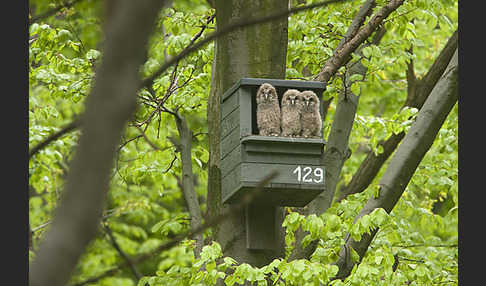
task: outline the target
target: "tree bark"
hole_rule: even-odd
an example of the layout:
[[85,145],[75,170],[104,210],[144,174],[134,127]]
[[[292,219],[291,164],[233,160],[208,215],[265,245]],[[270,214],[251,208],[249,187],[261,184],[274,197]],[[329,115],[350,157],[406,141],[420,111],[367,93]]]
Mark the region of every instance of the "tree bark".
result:
[[[186,118],[176,113],[174,116],[176,121],[176,125],[179,133],[179,142],[176,142],[176,149],[181,153],[182,175],[182,190],[189,211],[191,228],[193,231],[202,225],[202,215],[196,192],[195,193],[192,165],[192,155],[191,157],[192,141],[193,135],[187,124]],[[204,243],[203,238],[203,234],[199,233],[194,236],[195,241],[194,254],[196,258],[199,258]]]
[[[369,214],[374,210],[378,208],[382,208],[389,214],[402,195],[405,189],[421,161],[434,142],[436,136],[448,115],[458,99],[458,58],[457,48],[449,64],[419,112],[415,121],[410,128],[391,160],[383,176],[379,182],[379,196],[370,198],[355,219],[355,221],[361,217]],[[356,241],[349,237],[347,238],[347,242],[340,252],[338,261],[339,271],[335,278],[343,279],[349,275],[354,265],[347,254],[350,247],[355,249],[361,260],[378,230],[376,229],[369,235],[365,234],[360,241]]]
[[109,177],[113,163],[114,154],[121,138],[122,130],[135,110],[136,102],[136,93],[140,85],[139,72],[147,42],[159,10],[164,1],[155,0],[135,1],[125,0],[120,2],[107,27],[105,47],[101,66],[96,74],[93,88],[86,101],[81,137],[68,175],[60,204],[56,210],[51,226],[40,245],[37,255],[31,265],[29,273],[29,285],[33,286],[42,285],[57,286],[66,285],[75,266],[84,249],[96,234],[101,217],[106,192],[109,186]]
[[[213,68],[212,88],[208,106],[208,125],[210,145],[210,157],[208,183],[208,209],[210,216],[214,217],[228,209],[232,205],[223,205],[221,201],[221,174],[219,166],[220,162],[220,98],[222,94],[242,77],[252,77],[284,79],[285,75],[287,44],[288,17],[283,17],[276,21],[244,28],[227,34],[217,39],[215,47],[215,64]],[[225,256],[233,257],[240,262],[244,262],[257,266],[271,262],[283,249],[283,238],[278,251],[247,251],[246,246],[245,223],[245,215],[242,211],[232,215],[213,229],[214,237],[221,245]],[[288,9],[288,1],[274,0],[259,1],[255,0],[217,0],[216,7],[217,30],[219,30],[233,23],[246,19],[256,18]],[[276,208],[280,215],[277,224],[281,225],[283,218],[283,208]]]
[[340,67],[344,65],[354,51],[375,31],[385,18],[403,4],[404,0],[390,0],[383,8],[378,11],[362,29],[355,33],[353,37],[345,42],[333,55],[325,64],[323,68],[317,77],[318,80],[327,83]]

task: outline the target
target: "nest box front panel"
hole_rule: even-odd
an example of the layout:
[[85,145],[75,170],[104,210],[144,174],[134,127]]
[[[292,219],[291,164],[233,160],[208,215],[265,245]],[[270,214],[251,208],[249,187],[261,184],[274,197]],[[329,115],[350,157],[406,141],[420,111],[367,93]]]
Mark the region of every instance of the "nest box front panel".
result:
[[[302,138],[266,136],[259,136],[256,124],[256,104],[255,95],[258,88],[264,81],[273,85],[277,91],[280,101],[284,92],[290,88],[313,91],[321,98],[324,88],[321,82],[309,82],[263,79],[242,79],[222,96],[221,111],[221,153],[222,199],[224,203],[236,203],[245,192],[253,188],[267,175],[274,170],[278,170],[278,176],[265,186],[263,200],[270,205],[289,206],[304,206],[324,190],[325,171],[323,165],[323,154],[325,142],[322,138]],[[320,111],[322,117],[323,111],[321,103]]]

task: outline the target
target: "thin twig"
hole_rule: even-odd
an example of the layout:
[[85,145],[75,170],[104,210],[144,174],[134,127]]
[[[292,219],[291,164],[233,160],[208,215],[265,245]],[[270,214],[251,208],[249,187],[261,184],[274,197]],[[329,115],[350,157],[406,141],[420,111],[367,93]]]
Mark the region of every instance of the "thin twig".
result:
[[113,246],[118,252],[126,262],[135,278],[139,280],[142,276],[136,268],[135,266],[127,255],[121,248],[117,242],[115,238],[111,229],[106,221],[103,221],[102,224],[103,228],[108,236]]
[[321,71],[317,76],[317,80],[327,83],[334,75],[340,67],[344,65],[348,61],[351,54],[377,29],[382,22],[387,17],[400,6],[402,5],[405,0],[390,0],[387,4],[376,13],[368,22],[368,23],[356,32],[353,37],[346,41],[335,51],[333,55],[326,63]]
[[142,130],[139,126],[135,126],[139,131],[149,145],[155,150],[159,151],[163,151],[163,148],[161,148],[151,141],[147,136],[144,131],[145,130]]
[[83,42],[76,31],[75,30],[73,26],[72,25],[69,20],[66,20],[67,24],[68,24],[77,40],[80,42],[81,48],[84,53],[88,52],[87,51],[83,43]]
[[164,174],[168,172],[173,166],[174,163],[177,159],[177,155],[174,155],[174,157],[166,170],[162,172]]
[[391,17],[383,21],[383,23],[385,23],[399,17],[403,16],[412,12],[418,9],[418,7],[415,7],[411,9],[410,10],[403,13],[395,16],[393,17]]
[[458,245],[456,244],[447,245],[447,244],[432,245],[422,244],[415,244],[413,245],[392,245],[392,247],[406,248],[423,247],[433,247],[440,248],[442,247],[447,248],[451,248],[458,247]]
[[58,139],[64,135],[72,131],[77,128],[81,125],[81,121],[80,119],[76,119],[63,128],[57,132],[51,135],[43,141],[31,149],[29,153],[29,159],[30,159],[38,152],[53,141],[57,140]]
[[[130,211],[122,212],[116,212],[116,209],[111,209],[113,210],[109,210],[105,211],[105,215],[103,215],[102,219],[105,220],[105,219],[110,217],[114,215],[126,214],[130,213]],[[48,221],[36,227],[31,230],[33,233],[51,224],[51,221]]]
[[144,134],[142,134],[135,136],[135,137],[128,140],[123,143],[118,147],[118,151],[119,151],[126,145],[130,142],[137,139],[144,136],[142,135]]
[[420,263],[425,263],[425,261],[424,260],[420,260],[412,259],[404,257],[398,256],[398,259],[401,260]]
[[42,224],[34,228],[33,227],[31,231],[34,232],[35,232],[45,227],[51,223],[51,221],[49,221],[47,222]]

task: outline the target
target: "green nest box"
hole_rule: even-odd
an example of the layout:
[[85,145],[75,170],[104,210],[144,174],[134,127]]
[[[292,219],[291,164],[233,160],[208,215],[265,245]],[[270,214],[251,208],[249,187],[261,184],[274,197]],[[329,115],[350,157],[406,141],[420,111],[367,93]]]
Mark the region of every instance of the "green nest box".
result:
[[280,104],[283,93],[289,89],[296,89],[300,91],[311,90],[321,99],[320,109],[321,119],[323,114],[322,94],[326,87],[322,82],[251,78],[242,78],[224,93],[221,99],[221,145],[222,199],[223,203],[237,203],[245,192],[252,189],[266,176],[274,170],[278,170],[278,175],[264,187],[261,201],[268,205],[281,206],[305,206],[324,190],[325,174],[323,164],[323,158],[325,141],[321,138],[299,138],[268,136],[259,136],[256,117],[256,93],[261,84],[266,82],[274,86],[277,91]]

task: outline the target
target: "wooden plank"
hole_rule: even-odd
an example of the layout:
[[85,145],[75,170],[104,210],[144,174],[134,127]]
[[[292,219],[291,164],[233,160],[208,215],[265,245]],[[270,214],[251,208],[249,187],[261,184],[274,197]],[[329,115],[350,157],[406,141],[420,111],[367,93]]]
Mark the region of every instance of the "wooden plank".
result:
[[312,144],[308,144],[297,142],[293,143],[287,142],[245,142],[243,144],[245,152],[270,153],[279,153],[301,155],[305,154],[312,155],[320,155],[324,153],[323,146]]
[[[241,180],[249,182],[259,182],[267,175],[274,170],[279,173],[273,180],[269,182],[269,185],[273,183],[280,184],[297,184],[302,185],[301,189],[305,189],[308,186],[319,186],[324,187],[325,174],[323,166],[319,165],[309,165],[287,164],[275,164],[253,163],[241,163]],[[318,167],[321,170],[317,176],[314,172]],[[298,172],[295,170],[300,166],[300,181]],[[304,168],[310,168],[310,170],[306,169]]]
[[239,106],[239,95],[238,93],[234,93],[224,101],[221,105],[221,119],[223,119],[230,113]]
[[303,143],[311,145],[317,145],[322,146],[326,144],[325,140],[318,138],[297,138],[276,136],[269,136],[251,135],[253,136],[248,136],[242,139],[242,143],[251,142],[268,142],[272,143],[281,142],[288,142]]
[[310,188],[308,187],[304,189],[294,188],[290,188],[287,186],[284,188],[276,188],[272,183],[272,187],[269,191],[267,197],[265,200],[270,202],[273,204],[281,206],[304,206],[314,199],[315,197],[323,191],[323,187],[317,188]]
[[[272,186],[263,189],[263,192],[255,203],[263,203],[267,205],[278,206],[291,206],[302,207],[306,205],[325,189],[322,186],[314,188],[309,187],[302,189],[297,185],[288,185],[283,188],[279,188],[273,187],[274,183]],[[258,183],[254,182],[250,182],[242,181],[242,183],[235,188],[236,191],[224,197],[224,203],[239,203],[244,194],[254,189]]]
[[240,123],[240,115],[239,108],[236,108],[221,121],[221,138],[223,138],[230,133],[233,129],[238,128],[239,128]]
[[221,189],[222,193],[221,194],[222,201],[224,204],[227,200],[229,198],[236,192],[240,189],[241,182],[240,177],[241,179],[241,166],[237,166],[224,177],[222,178],[221,183]]
[[[306,190],[322,190],[322,185],[318,184],[314,185],[306,184],[305,185],[301,184],[295,184],[275,183],[271,183],[267,185],[266,185],[264,189],[268,190],[266,191],[274,192],[274,190],[289,190],[293,192],[295,190],[299,191],[301,190],[305,191]],[[251,181],[246,181],[242,180],[241,182],[241,186],[245,188],[253,188],[257,186],[259,182]]]
[[222,139],[220,143],[221,151],[221,159],[222,159],[231,151],[239,145],[240,145],[240,130],[238,129],[233,129],[226,137]]
[[224,92],[220,99],[221,103],[225,102],[228,98],[232,96],[236,90],[240,88],[240,85],[241,79],[239,80]]
[[252,110],[252,99],[251,101],[252,96],[251,91],[247,89],[240,89],[238,90],[240,101],[239,99],[240,119],[240,133],[241,137],[249,136],[252,135],[252,130],[253,114],[255,114],[256,110],[254,107]]
[[242,162],[241,151],[241,146],[239,145],[234,149],[226,156],[221,160],[221,164],[220,166],[221,172],[221,176],[224,177],[238,165]]
[[273,153],[251,152],[243,152],[240,158],[241,162],[256,163],[265,163],[288,164],[313,165],[321,165],[323,161],[323,156],[314,154],[300,154],[278,153]]
[[326,89],[325,83],[317,81],[311,81],[289,80],[276,79],[256,78],[241,78],[237,84],[241,86],[249,85],[258,86],[266,82],[271,84],[276,87],[282,87],[295,88],[311,89],[319,90],[322,92]]

